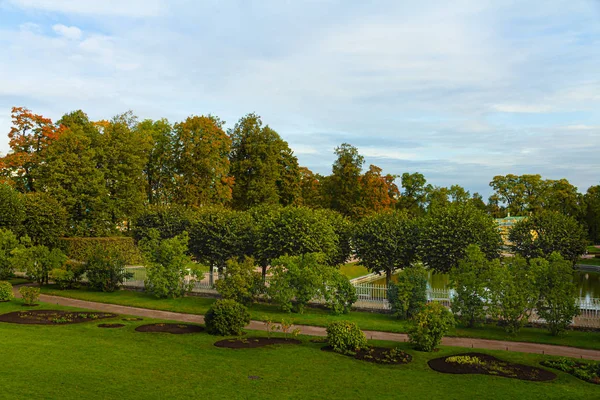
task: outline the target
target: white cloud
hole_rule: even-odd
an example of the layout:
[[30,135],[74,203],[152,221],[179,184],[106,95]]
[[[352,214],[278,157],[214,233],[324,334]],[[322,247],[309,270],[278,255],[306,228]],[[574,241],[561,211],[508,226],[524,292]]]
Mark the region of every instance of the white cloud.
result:
[[160,15],[163,8],[161,0],[8,0],[14,5],[26,9],[30,9],[69,14],[97,15],[108,16],[106,15],[133,17],[154,17]]
[[553,111],[550,107],[542,105],[524,104],[499,104],[492,106],[492,109],[499,112],[510,113],[547,113]]
[[52,28],[56,33],[68,39],[75,40],[76,40],[80,39],[82,35],[82,31],[78,28],[74,26],[66,26],[62,24],[57,24],[52,27]]

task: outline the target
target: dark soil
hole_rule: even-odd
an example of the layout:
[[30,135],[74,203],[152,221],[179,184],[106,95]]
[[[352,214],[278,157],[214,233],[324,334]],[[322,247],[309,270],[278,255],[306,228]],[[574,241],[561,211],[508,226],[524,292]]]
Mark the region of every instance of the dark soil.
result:
[[255,348],[262,347],[270,345],[279,344],[301,344],[300,340],[288,338],[279,338],[257,337],[247,337],[249,338],[235,339],[228,339],[219,341],[214,344],[217,347],[237,349],[248,348]]
[[139,332],[155,332],[177,334],[185,334],[196,333],[204,331],[203,327],[196,325],[183,324],[161,323],[155,324],[150,324],[138,326],[135,330]]
[[[505,377],[530,381],[549,381],[556,378],[556,374],[546,370],[530,366],[503,361],[489,355],[480,353],[464,353],[456,355],[438,358],[430,360],[428,364],[432,369],[438,372],[453,374],[479,374]],[[455,356],[465,356],[476,357],[483,362],[483,365],[477,364],[461,364],[454,362],[447,362],[446,359]]]
[[323,337],[324,338],[316,338],[310,339],[310,342],[315,343],[328,343],[327,338]]
[[101,328],[120,328],[126,326],[123,324],[115,323],[113,324],[99,324],[98,327]]
[[126,321],[143,321],[143,318],[137,318],[131,317],[133,318],[124,318],[121,320]]
[[31,310],[29,311],[18,311],[0,315],[0,322],[4,322],[22,324],[62,325],[72,324],[86,322],[100,319],[104,319],[118,317],[114,314],[97,312],[71,312],[55,310]]
[[[380,364],[395,365],[406,364],[412,361],[412,356],[405,352],[394,348],[376,347],[370,347],[366,349],[360,350],[354,355],[347,354],[347,356],[363,361]],[[320,350],[331,352],[335,352],[331,346],[325,346]]]

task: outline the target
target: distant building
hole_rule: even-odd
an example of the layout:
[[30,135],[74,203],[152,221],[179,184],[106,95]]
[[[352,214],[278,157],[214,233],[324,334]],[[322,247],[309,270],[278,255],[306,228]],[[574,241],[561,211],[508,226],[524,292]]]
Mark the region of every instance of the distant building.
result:
[[495,219],[498,225],[498,228],[502,237],[503,242],[504,246],[509,246],[512,244],[508,238],[510,229],[518,222],[528,218],[525,216],[518,216],[514,217],[509,215],[508,217]]

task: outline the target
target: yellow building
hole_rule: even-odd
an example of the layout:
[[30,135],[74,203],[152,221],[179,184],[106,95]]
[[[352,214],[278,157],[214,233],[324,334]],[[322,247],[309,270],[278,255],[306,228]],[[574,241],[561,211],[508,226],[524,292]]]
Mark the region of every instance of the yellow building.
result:
[[515,217],[511,216],[507,216],[509,217],[495,219],[497,223],[504,245],[507,246],[511,245],[511,244],[508,238],[509,232],[512,227],[518,222],[528,218],[524,216],[519,216]]

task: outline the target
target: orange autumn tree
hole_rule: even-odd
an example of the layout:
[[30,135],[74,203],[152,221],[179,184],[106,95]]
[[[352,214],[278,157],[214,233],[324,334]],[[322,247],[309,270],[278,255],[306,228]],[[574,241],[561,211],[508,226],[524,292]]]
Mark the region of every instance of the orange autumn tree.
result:
[[6,181],[11,181],[20,192],[35,192],[39,167],[44,161],[44,153],[50,144],[60,136],[64,129],[53,124],[51,119],[32,113],[29,109],[22,107],[13,107],[11,113],[13,125],[8,135],[11,151],[5,156],[0,159],[0,173]]
[[390,174],[382,175],[382,169],[374,165],[370,165],[369,170],[360,177],[360,183],[362,190],[362,196],[361,200],[364,211],[363,214],[367,214],[393,208],[397,202],[400,195],[399,189],[393,181],[398,177]]

